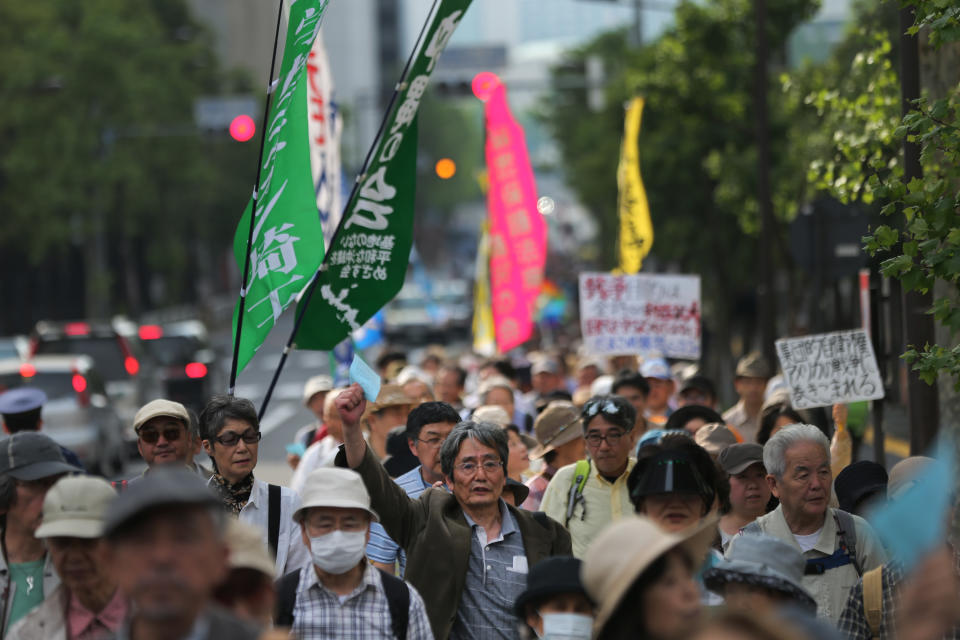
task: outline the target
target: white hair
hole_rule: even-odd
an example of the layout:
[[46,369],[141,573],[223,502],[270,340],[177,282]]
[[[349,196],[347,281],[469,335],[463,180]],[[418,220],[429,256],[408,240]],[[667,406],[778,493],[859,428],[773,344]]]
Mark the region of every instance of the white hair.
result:
[[794,445],[805,442],[810,442],[821,446],[825,452],[829,464],[830,458],[830,442],[824,434],[818,427],[808,424],[795,424],[784,427],[768,440],[763,449],[763,460],[767,473],[782,479],[786,466],[785,454],[787,450]]

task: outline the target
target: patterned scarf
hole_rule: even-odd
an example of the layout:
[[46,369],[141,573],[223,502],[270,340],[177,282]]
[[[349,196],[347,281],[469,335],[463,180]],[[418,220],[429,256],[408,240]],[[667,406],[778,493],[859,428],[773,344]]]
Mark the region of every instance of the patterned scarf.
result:
[[253,485],[254,478],[252,472],[235,484],[231,483],[217,472],[213,476],[215,489],[222,499],[229,512],[238,517],[243,507],[249,500]]

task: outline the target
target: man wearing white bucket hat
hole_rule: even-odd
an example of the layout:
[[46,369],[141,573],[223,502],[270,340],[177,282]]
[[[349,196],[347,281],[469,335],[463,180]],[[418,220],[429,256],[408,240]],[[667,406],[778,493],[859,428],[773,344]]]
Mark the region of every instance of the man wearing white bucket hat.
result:
[[364,552],[370,537],[370,523],[380,519],[370,506],[370,497],[359,474],[350,470],[338,468],[321,468],[310,473],[305,482],[301,506],[293,513],[294,520],[299,523],[304,543],[310,551],[312,566],[287,574],[278,583],[277,626],[292,626],[292,634],[303,640],[318,638],[349,638],[353,640],[393,637],[420,640],[433,638],[423,601],[415,589],[403,581],[376,568],[366,558]]

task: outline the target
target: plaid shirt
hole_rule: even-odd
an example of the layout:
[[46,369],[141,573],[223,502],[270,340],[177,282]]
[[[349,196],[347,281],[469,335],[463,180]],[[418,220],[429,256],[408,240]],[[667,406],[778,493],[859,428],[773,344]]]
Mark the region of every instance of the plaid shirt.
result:
[[[303,640],[335,639],[352,640],[378,640],[393,637],[388,602],[382,585],[380,573],[370,563],[366,564],[361,584],[346,596],[339,596],[321,584],[312,566],[306,567],[301,573],[294,610],[294,623],[291,630],[291,636]],[[410,598],[407,640],[434,640],[422,598],[416,590],[408,584]]]
[[[904,577],[902,568],[895,563],[889,563],[882,568],[882,615],[879,631],[879,640],[895,640],[894,619],[898,599],[897,592]],[[838,624],[839,632],[850,640],[870,640],[873,636],[864,611],[863,586],[862,578],[851,588],[849,597]],[[943,636],[944,640],[960,640],[960,625]],[[960,574],[960,554],[954,554],[958,572]]]

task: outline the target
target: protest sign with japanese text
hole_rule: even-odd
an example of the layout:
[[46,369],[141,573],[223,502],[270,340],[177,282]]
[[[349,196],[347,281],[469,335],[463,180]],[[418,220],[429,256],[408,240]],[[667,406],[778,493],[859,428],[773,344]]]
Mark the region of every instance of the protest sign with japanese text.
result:
[[701,327],[700,277],[691,275],[617,275],[605,273],[580,273],[579,284],[581,326],[584,348],[591,354],[658,354],[666,357],[692,359],[700,358]]
[[802,409],[884,398],[884,389],[872,345],[864,329],[828,333],[776,340],[775,344],[780,365],[791,395],[791,403],[794,408]]
[[328,0],[302,0],[290,6],[288,27],[281,69],[264,131],[265,138],[256,198],[252,198],[242,216],[234,237],[234,256],[242,273],[249,254],[250,272],[234,311],[233,330],[235,341],[241,307],[244,315],[237,351],[237,371],[241,371],[254,355],[283,311],[304,287],[321,263],[324,255],[323,232],[318,213],[311,168],[307,114],[307,61]]
[[417,113],[431,73],[472,0],[442,0],[432,18],[422,43],[401,86],[394,106],[363,175],[358,178],[360,185],[346,206],[342,225],[329,248],[327,262],[317,277],[316,288],[309,300],[298,303],[298,313],[303,312],[303,320],[297,332],[295,346],[301,349],[330,350],[353,331],[357,330],[401,289],[406,273],[412,241],[417,156]]

